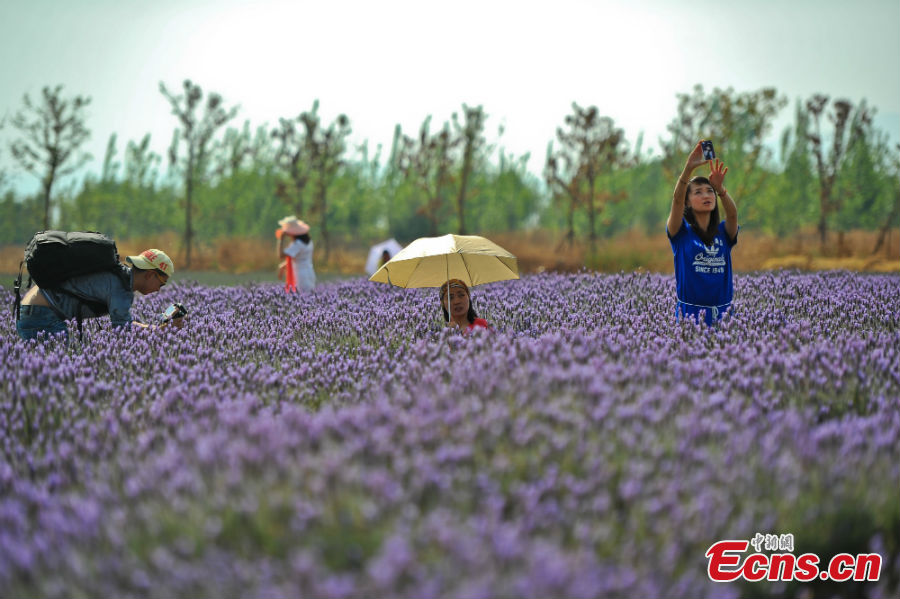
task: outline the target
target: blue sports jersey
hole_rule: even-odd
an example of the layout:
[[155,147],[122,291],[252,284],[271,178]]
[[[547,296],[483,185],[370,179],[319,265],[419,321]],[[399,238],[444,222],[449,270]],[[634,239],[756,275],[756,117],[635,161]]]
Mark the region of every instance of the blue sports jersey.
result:
[[687,221],[683,217],[681,228],[674,237],[667,234],[673,251],[678,301],[689,306],[684,306],[686,313],[696,313],[704,307],[717,308],[723,315],[733,298],[731,248],[737,243],[737,234],[732,242],[728,237],[724,222],[719,223],[713,246],[706,246]]

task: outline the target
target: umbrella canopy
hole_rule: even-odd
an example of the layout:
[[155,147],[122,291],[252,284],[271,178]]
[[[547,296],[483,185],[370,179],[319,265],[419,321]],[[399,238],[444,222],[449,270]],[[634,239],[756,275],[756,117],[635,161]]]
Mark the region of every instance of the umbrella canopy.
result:
[[477,236],[465,236],[449,234],[439,237],[417,239],[402,250],[370,277],[371,281],[387,283],[406,288],[439,287],[449,279],[460,279],[470,286],[505,280],[518,279],[518,267],[516,257],[498,245],[483,237]]
[[369,252],[365,267],[367,275],[371,276],[378,270],[383,252],[387,251],[390,257],[394,256],[402,250],[402,246],[394,239],[392,238],[372,246]]

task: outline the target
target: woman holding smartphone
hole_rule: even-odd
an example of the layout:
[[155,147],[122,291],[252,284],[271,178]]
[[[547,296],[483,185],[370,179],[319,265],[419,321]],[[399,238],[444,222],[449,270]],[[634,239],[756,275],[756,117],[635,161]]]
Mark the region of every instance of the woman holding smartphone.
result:
[[[675,186],[670,213],[667,223],[667,233],[674,255],[677,295],[676,315],[698,318],[702,312],[706,324],[711,325],[721,319],[731,306],[733,294],[731,250],[736,243],[739,230],[736,205],[724,186],[724,179],[728,169],[720,159],[706,161],[701,139],[693,149]],[[711,169],[709,177],[698,176],[691,178],[692,171],[707,163]],[[721,200],[726,222],[720,222],[717,200]]]

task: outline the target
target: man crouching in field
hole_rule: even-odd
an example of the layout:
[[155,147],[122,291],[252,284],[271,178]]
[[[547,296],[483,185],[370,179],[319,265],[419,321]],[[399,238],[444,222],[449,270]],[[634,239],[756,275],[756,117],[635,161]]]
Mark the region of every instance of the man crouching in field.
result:
[[[33,339],[41,332],[54,333],[67,332],[66,320],[74,318],[80,322],[85,318],[95,318],[109,314],[113,326],[126,326],[132,324],[145,327],[150,326],[133,320],[131,310],[135,292],[146,294],[158,292],[174,272],[173,262],[165,252],[155,249],[149,249],[136,256],[127,256],[126,261],[131,267],[122,264],[119,272],[104,271],[70,278],[54,289],[41,289],[34,285],[22,299],[21,312],[16,324],[19,336],[23,339]],[[182,318],[171,321],[176,326],[181,326]]]

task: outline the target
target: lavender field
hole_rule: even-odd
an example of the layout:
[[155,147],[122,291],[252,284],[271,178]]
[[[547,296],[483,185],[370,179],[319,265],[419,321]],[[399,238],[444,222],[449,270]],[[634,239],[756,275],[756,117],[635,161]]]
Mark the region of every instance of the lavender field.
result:
[[[648,274],[544,274],[473,289],[476,307],[495,329],[463,337],[440,328],[436,290],[404,290],[359,280],[326,283],[309,296],[286,295],[275,283],[215,288],[182,281],[136,301],[135,316],[149,319],[172,301],[182,301],[192,312],[182,330],[118,332],[88,324],[84,344],[23,343],[8,316],[0,326],[0,594],[4,597],[644,597],[896,597],[900,589],[900,275],[783,272],[736,276],[734,313],[716,329],[674,319],[674,277]],[[713,583],[707,578],[705,551],[719,539],[750,539],[755,533],[794,534],[798,553],[880,553],[885,560],[878,583]],[[7,307],[13,299],[7,286],[0,293]]]

